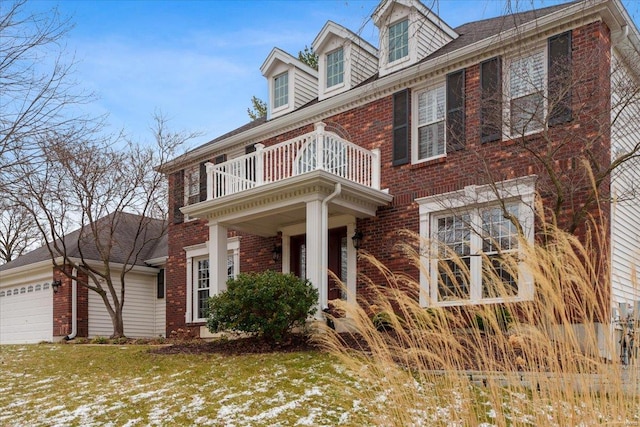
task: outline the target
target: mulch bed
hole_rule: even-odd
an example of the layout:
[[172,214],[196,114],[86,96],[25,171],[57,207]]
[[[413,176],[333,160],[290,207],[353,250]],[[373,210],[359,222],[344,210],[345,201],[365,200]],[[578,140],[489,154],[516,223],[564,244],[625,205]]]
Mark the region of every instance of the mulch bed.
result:
[[293,334],[283,341],[276,343],[270,342],[259,337],[221,338],[209,341],[205,340],[197,339],[173,342],[169,345],[150,349],[151,352],[157,354],[204,354],[208,353],[228,355],[255,354],[277,352],[286,352],[309,351],[318,348],[309,341],[307,337],[301,334]]

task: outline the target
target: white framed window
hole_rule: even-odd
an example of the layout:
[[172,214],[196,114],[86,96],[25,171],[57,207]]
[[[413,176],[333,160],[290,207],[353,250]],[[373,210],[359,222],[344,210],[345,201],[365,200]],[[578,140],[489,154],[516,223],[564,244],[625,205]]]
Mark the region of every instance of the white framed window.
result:
[[414,163],[446,155],[446,107],[445,103],[446,97],[446,92],[445,85],[443,84],[438,86],[416,91],[414,97],[414,114],[413,151],[412,149]]
[[[426,267],[421,273],[420,286],[427,291],[421,298],[422,305],[448,305],[477,304],[529,300],[533,298],[533,282],[529,274],[518,261],[521,250],[520,244],[523,240],[533,243],[535,176],[531,176],[502,182],[495,185],[471,186],[459,191],[417,199],[420,215],[420,233],[425,239],[422,261]],[[510,217],[518,220],[513,222]]]
[[194,272],[195,303],[195,312],[194,316],[198,319],[205,319],[208,307],[208,300],[210,296],[210,282],[209,261],[209,257],[194,260],[193,266]]
[[273,87],[274,101],[273,100],[274,109],[288,105],[288,93],[289,91],[288,72],[286,72],[274,77]]
[[[187,300],[186,319],[187,323],[206,321],[206,314],[208,307],[208,300],[215,292],[210,279],[212,276],[210,269],[210,263],[207,243],[201,243],[201,244],[185,247],[187,263]],[[233,237],[228,239],[227,244],[227,278],[229,279],[237,276],[240,270],[239,250],[240,246],[240,241],[238,237]]]
[[409,55],[409,41],[408,32],[409,20],[406,19],[389,26],[388,29],[388,63],[391,63],[406,57]]
[[326,84],[327,88],[343,83],[344,79],[344,59],[343,48],[340,48],[331,52],[326,55]]
[[508,68],[505,92],[508,98],[505,122],[508,127],[508,134],[512,136],[522,136],[536,132],[544,128],[546,107],[546,49],[543,48],[527,55],[512,59],[508,63]]

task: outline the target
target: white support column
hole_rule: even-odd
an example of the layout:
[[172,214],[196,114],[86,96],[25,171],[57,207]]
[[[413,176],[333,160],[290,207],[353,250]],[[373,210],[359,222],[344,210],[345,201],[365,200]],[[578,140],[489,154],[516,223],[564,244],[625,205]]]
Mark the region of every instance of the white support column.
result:
[[290,236],[284,233],[282,235],[282,252],[281,257],[282,269],[282,273],[287,274],[291,272],[291,267],[290,263],[291,255],[291,243]]
[[316,138],[316,170],[320,170],[324,169],[324,144],[325,124],[321,122],[315,124]]
[[218,294],[226,290],[227,272],[227,227],[221,225],[216,222],[209,222],[209,277],[212,295]]
[[328,301],[327,278],[328,261],[327,256],[328,233],[325,226],[324,230],[321,224],[326,224],[326,218],[323,222],[323,213],[325,216],[327,212],[323,212],[321,200],[313,200],[306,203],[306,271],[307,277],[310,281],[319,291],[319,309],[315,317],[322,318],[322,309],[327,306]]
[[381,160],[380,149],[376,148],[371,150],[372,154],[371,177],[371,184],[372,188],[379,190],[381,185],[380,181],[381,179]]
[[256,149],[255,156],[255,175],[256,186],[261,186],[264,182],[264,154],[263,152],[265,147],[264,144],[259,143],[254,145]]
[[205,163],[207,178],[207,200],[212,200],[214,197],[214,169],[215,165],[209,162],[208,162],[206,163]]

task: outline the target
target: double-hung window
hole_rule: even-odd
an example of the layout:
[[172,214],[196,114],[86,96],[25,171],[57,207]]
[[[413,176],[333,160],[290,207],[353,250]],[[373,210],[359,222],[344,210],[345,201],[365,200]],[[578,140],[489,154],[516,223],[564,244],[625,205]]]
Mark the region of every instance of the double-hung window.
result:
[[339,84],[343,83],[344,77],[344,65],[343,50],[344,49],[340,48],[326,55],[326,84],[327,88],[335,86]]
[[208,302],[210,295],[210,289],[209,258],[202,258],[204,259],[199,259],[193,264],[194,268],[194,279],[196,290],[196,302],[195,306],[196,314],[196,318],[201,319],[206,318],[208,307]]
[[425,269],[421,274],[421,287],[428,290],[428,298],[420,301],[425,305],[442,305],[477,304],[529,299],[533,298],[533,287],[531,278],[519,261],[522,241],[533,242],[533,205],[535,190],[535,177],[531,176],[497,183],[493,185],[471,186],[459,191],[417,199],[420,215],[420,232],[427,242],[423,248]]
[[417,142],[416,147],[417,151],[415,161],[419,161],[445,155],[445,118],[446,114],[445,103],[445,84],[437,87],[421,91],[417,93]]
[[510,99],[509,106],[509,122],[510,134],[513,137],[521,136],[543,129],[545,117],[545,80],[546,70],[545,51],[541,50],[531,54],[510,61],[508,77],[508,91]]
[[388,27],[388,62],[391,63],[408,56],[409,52],[408,33],[408,27],[409,21],[406,19]]
[[288,89],[289,85],[288,78],[288,72],[279,75],[274,78],[273,96],[274,102],[274,108],[277,108],[288,105]]

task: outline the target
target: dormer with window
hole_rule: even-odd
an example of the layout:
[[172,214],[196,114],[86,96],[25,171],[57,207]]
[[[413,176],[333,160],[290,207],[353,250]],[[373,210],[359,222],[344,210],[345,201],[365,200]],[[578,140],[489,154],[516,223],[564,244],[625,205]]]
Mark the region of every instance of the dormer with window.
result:
[[319,73],[319,100],[325,99],[353,88],[376,73],[378,64],[377,51],[373,46],[349,30],[331,21],[328,21],[313,42],[312,46],[318,57]]
[[293,111],[317,97],[318,93],[318,72],[282,50],[274,48],[261,67],[262,74],[267,78],[269,86],[268,119],[272,119]]
[[374,23],[379,29],[380,38],[379,75],[384,76],[417,63],[424,58],[456,38],[458,34],[435,14],[418,0],[385,0],[378,7],[372,16]]

